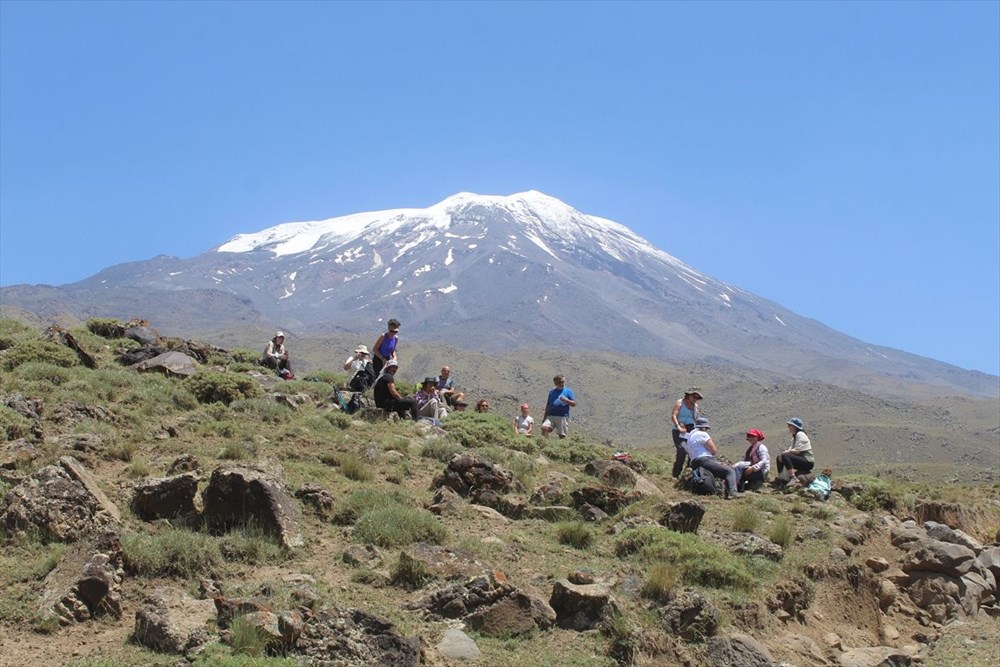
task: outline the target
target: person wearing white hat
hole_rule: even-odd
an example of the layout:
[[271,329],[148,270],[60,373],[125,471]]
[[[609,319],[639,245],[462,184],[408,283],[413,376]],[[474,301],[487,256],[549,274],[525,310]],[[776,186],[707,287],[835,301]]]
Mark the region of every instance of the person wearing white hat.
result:
[[709,420],[705,418],[697,418],[693,430],[684,441],[684,447],[691,461],[691,469],[696,470],[703,468],[709,471],[716,478],[721,478],[725,480],[725,490],[727,499],[739,498],[743,495],[737,491],[737,485],[736,472],[732,467],[724,465],[716,459],[717,449],[708,432],[710,428]]
[[289,354],[285,347],[284,342],[285,337],[282,331],[277,331],[275,335],[268,343],[259,364],[277,371],[279,375],[287,379],[294,377],[290,366]]
[[374,385],[374,401],[377,407],[389,412],[396,412],[400,418],[408,418],[415,421],[418,417],[415,403],[412,398],[404,398],[399,392],[395,384],[395,373],[398,369],[399,363],[396,358],[388,358]]
[[352,372],[352,376],[349,382],[350,388],[355,391],[364,391],[373,385],[376,378],[376,373],[370,358],[368,348],[362,344],[357,347],[352,355],[346,359],[343,365],[343,370]]

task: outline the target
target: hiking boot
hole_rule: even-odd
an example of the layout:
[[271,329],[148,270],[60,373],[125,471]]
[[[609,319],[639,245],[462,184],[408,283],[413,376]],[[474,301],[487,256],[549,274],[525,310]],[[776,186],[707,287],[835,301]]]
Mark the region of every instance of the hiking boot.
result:
[[735,492],[731,493],[726,494],[726,500],[738,499],[743,498],[744,494],[740,492]]

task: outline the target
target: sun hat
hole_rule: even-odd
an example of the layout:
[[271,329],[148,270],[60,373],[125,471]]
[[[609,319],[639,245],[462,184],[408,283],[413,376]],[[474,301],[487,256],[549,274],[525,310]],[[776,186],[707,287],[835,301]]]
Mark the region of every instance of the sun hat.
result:
[[761,441],[765,440],[765,434],[758,429],[751,429],[746,432],[746,436],[751,437],[755,437]]
[[703,400],[704,398],[700,388],[695,387],[689,389],[685,392],[685,396],[692,396],[690,395],[696,396],[699,400]]
[[462,400],[458,400],[453,404],[456,406],[460,406],[467,407],[468,403]]
[[786,422],[787,425],[791,425],[796,427],[797,429],[802,430],[804,429],[803,422],[799,417],[793,417]]
[[275,338],[280,337],[284,337],[284,333],[280,330],[276,332],[275,337]]
[[437,378],[428,376],[423,380],[422,385],[431,384],[437,384]]
[[710,424],[707,418],[704,417],[696,419],[695,426],[696,429],[710,429]]
[[394,358],[390,358],[385,362],[384,366],[385,368],[392,367],[397,367],[398,369],[399,365],[398,360]]
[[353,352],[358,353],[369,354],[368,348],[364,345],[362,344],[357,347]]

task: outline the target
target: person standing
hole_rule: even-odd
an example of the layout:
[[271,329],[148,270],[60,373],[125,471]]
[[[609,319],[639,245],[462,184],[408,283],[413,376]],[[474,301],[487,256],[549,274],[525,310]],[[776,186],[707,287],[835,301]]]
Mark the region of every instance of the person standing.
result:
[[675,479],[679,478],[683,472],[687,453],[683,445],[688,433],[693,430],[700,413],[699,402],[704,397],[699,388],[689,388],[684,396],[676,401],[671,414],[672,426],[672,438],[675,449],[675,461],[673,466],[672,475]]
[[746,439],[749,444],[742,460],[733,465],[737,472],[737,490],[744,491],[749,484],[753,488],[767,481],[768,474],[770,469],[769,452],[763,442],[765,434],[758,429],[751,429],[746,432]]
[[515,433],[526,436],[532,436],[533,424],[534,420],[529,413],[530,407],[528,403],[522,403],[520,406],[520,415],[514,417],[514,425]]
[[374,401],[377,407],[390,412],[395,412],[402,418],[417,419],[417,413],[413,398],[405,398],[401,395],[396,387],[394,375],[399,365],[395,358],[390,358],[386,362],[382,372],[376,381],[374,387]]
[[547,437],[554,430],[560,439],[567,437],[570,412],[570,408],[576,406],[575,397],[571,389],[566,386],[565,377],[560,374],[553,377],[554,388],[549,392],[541,426],[543,436]]
[[263,355],[260,361],[260,364],[277,371],[279,375],[287,379],[292,377],[292,373],[290,365],[289,355],[284,345],[285,338],[282,331],[277,331],[275,336],[268,342]]
[[387,327],[387,331],[379,336],[372,349],[373,355],[373,367],[376,373],[380,374],[386,362],[390,359],[396,359],[396,352],[400,322],[394,318],[389,320]]
[[691,466],[694,471],[700,468],[710,471],[715,478],[723,478],[725,482],[725,493],[727,499],[739,498],[743,495],[737,491],[736,473],[734,469],[721,463],[716,459],[717,449],[708,432],[710,425],[708,420],[704,418],[698,418],[692,431],[684,442],[685,449],[691,460]]

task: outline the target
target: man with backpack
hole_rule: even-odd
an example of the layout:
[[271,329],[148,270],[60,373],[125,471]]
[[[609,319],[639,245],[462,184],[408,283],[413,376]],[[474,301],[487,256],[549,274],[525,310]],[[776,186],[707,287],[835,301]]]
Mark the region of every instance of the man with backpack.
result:
[[736,471],[732,468],[723,464],[716,459],[717,449],[708,432],[710,428],[709,420],[705,418],[699,418],[695,420],[694,431],[690,433],[684,443],[684,447],[690,459],[692,469],[696,472],[700,469],[704,469],[711,473],[716,478],[721,478],[725,480],[725,491],[727,499],[739,498],[743,495],[737,491]]
[[374,384],[376,377],[376,373],[373,365],[369,357],[369,351],[365,345],[359,345],[355,350],[353,355],[347,358],[342,366],[345,371],[353,371],[353,375],[349,381],[349,387],[356,392],[363,392]]

